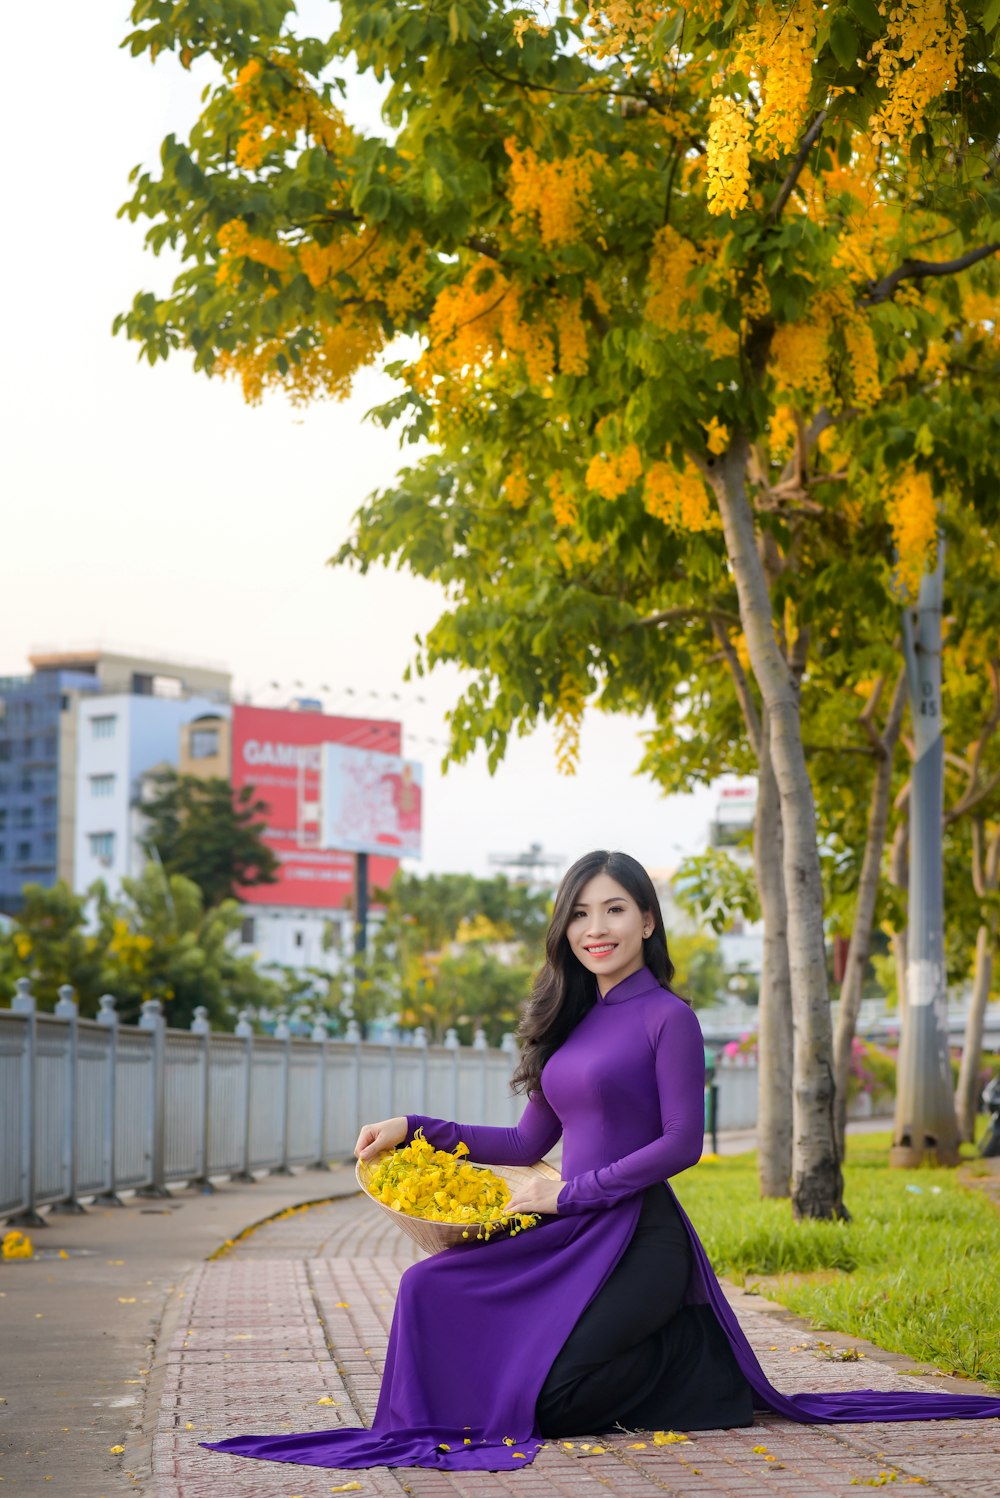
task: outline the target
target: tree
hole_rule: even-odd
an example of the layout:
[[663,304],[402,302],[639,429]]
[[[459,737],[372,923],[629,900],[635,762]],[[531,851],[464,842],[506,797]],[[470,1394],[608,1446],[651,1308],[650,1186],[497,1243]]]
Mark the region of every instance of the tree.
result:
[[95,1013],[100,981],[101,956],[98,941],[85,931],[85,912],[88,896],[76,894],[61,880],[51,887],[30,883],[23,886],[23,902],[6,935],[0,935],[0,988],[8,993],[17,979],[29,978],[38,1009],[49,1011],[54,1009],[61,985],[70,984],[79,993],[94,997],[93,1008],[83,1012]]
[[158,859],[168,874],[179,874],[197,884],[208,907],[239,898],[239,890],[278,882],[278,859],[262,837],[268,806],[249,785],[236,792],[225,778],[182,775],[172,768],[151,775],[153,794],[140,805],[147,825],[140,842],[147,856]]
[[[842,443],[899,379],[916,376],[959,320],[957,285],[982,295],[998,205],[993,156],[1000,100],[988,57],[999,18],[976,1],[925,9],[906,0],[886,15],[863,3],[764,5],[615,6],[611,34],[580,5],[548,26],[492,1],[345,4],[330,43],[292,35],[282,0],[255,9],[225,0],[212,6],[137,5],[132,51],[178,50],[184,65],[210,53],[223,70],[187,145],[167,138],[160,178],[138,171],[128,213],[151,218],[150,245],[178,245],[186,264],[169,298],[140,295],[119,323],[153,360],[186,346],[201,370],[238,376],[249,399],[282,385],[297,399],[345,392],[352,374],[402,332],[420,334],[418,354],[396,364],[402,394],[382,412],[439,449],[409,489],[422,493],[457,562],[478,537],[453,528],[452,504],[506,526],[544,508],[571,573],[618,557],[685,560],[688,611],[698,597],[696,568],[721,545],[736,599],[780,816],[788,980],[795,1011],[795,1141],[793,1203],[800,1216],[841,1213],[816,816],[801,734],[800,689],[809,630],[794,610],[782,649],[784,594],[794,574],[788,523],[799,512],[841,531],[871,513],[892,529],[903,565],[922,571],[931,549],[921,525],[944,480],[907,426],[884,442],[880,485],[853,486],[849,510],[837,506],[845,470],[820,443],[833,426]],[[573,733],[592,674],[586,651],[566,662],[553,657],[540,703],[476,686],[454,713],[454,748],[481,738],[495,758],[509,729],[544,713]],[[391,81],[385,113],[395,140],[357,137],[337,109],[329,65],[345,56]],[[385,527],[367,556],[416,551],[408,534]],[[429,644],[431,657],[469,648],[450,620]],[[793,431],[791,458],[775,463],[781,429]],[[533,647],[542,662],[555,631],[542,629]]]

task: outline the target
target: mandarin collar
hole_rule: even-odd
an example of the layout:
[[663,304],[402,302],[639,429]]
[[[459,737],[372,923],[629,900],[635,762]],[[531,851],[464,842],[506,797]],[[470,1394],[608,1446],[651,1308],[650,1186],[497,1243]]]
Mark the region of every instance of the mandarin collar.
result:
[[597,1003],[604,1005],[610,1005],[620,1003],[661,986],[655,976],[648,967],[644,965],[612,987],[605,996],[601,996],[595,975],[595,987],[597,991]]

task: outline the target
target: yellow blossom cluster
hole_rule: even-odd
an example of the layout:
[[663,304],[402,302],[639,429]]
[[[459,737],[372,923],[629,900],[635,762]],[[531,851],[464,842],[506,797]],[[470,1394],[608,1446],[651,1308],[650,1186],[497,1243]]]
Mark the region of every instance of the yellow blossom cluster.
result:
[[753,124],[753,139],[764,156],[771,158],[794,153],[801,138],[814,71],[817,13],[813,0],[800,0],[790,8],[770,3],[762,7],[757,22],[748,28],[745,44],[734,64],[739,72],[746,68],[759,79],[760,107]]
[[888,95],[870,124],[873,143],[885,145],[903,141],[924,129],[926,111],[945,91],[955,87],[964,64],[963,51],[969,25],[962,7],[947,0],[882,0],[878,8],[887,21],[885,34],[873,43],[866,60],[875,64],[876,82]]
[[597,454],[591,459],[586,472],[585,481],[587,488],[609,500],[619,499],[642,475],[642,460],[636,443],[628,443],[618,452]]
[[768,446],[771,459],[780,459],[791,453],[796,439],[797,430],[794,409],[789,405],[777,405],[768,425]]
[[928,474],[910,466],[897,478],[895,490],[887,504],[887,513],[893,536],[897,557],[897,577],[899,585],[907,597],[914,597],[919,589],[921,577],[935,565],[938,524],[938,507]]
[[709,451],[716,456],[724,453],[728,447],[730,435],[727,427],[719,421],[718,417],[713,416],[708,423],[702,423],[706,433],[706,444]]
[[774,335],[771,350],[771,368],[780,390],[790,393],[795,392],[816,399],[825,395],[828,383],[829,324],[825,318],[809,316],[799,321],[779,326]]
[[867,407],[875,404],[880,398],[882,389],[879,371],[879,360],[873,332],[869,322],[860,313],[846,316],[843,327],[844,340],[849,360],[855,400],[859,406]]
[[536,227],[543,246],[552,248],[573,243],[579,240],[595,168],[599,159],[594,151],[582,151],[571,157],[549,161],[539,160],[532,147],[520,148],[512,137],[504,142],[511,163],[509,199],[512,212],[512,229],[515,234]]
[[670,463],[659,461],[653,462],[647,471],[643,492],[643,501],[646,512],[670,528],[696,533],[717,529],[720,524],[718,514],[712,508],[708,491],[696,466],[689,458],[680,472]]
[[523,459],[519,454],[515,458],[502,486],[502,493],[512,509],[520,509],[525,506],[531,494],[531,489],[528,477],[525,471]]
[[137,973],[142,973],[145,969],[147,956],[154,946],[153,938],[142,933],[134,933],[125,918],[116,918],[113,922],[113,933],[107,949],[109,953],[119,959],[123,967]]
[[697,247],[681,235],[669,224],[659,229],[654,236],[649,262],[648,275],[649,292],[646,305],[646,317],[658,327],[673,327],[685,305],[692,301],[696,293],[690,281],[691,275],[702,259]]
[[0,1241],[0,1256],[4,1259],[33,1258],[33,1246],[30,1239],[24,1234],[16,1230],[9,1230]]
[[329,152],[337,151],[354,138],[342,114],[320,98],[308,84],[304,75],[280,54],[272,53],[266,61],[254,57],[239,70],[231,91],[242,113],[241,129],[235,150],[236,167],[252,171],[262,165],[269,148],[276,145],[292,145],[300,135],[319,143]]
[[217,240],[221,255],[215,274],[216,284],[221,285],[233,278],[242,258],[249,259],[279,273],[285,273],[292,269],[295,258],[290,248],[281,241],[253,234],[243,219],[234,219],[223,224],[218,231]]
[[736,213],[747,204],[750,168],[750,139],[751,125],[745,106],[726,96],[716,96],[710,103],[711,122],[709,126],[706,157],[707,168],[706,172],[708,209],[711,214]]
[[[377,320],[361,308],[344,314],[339,323],[327,326],[317,333],[315,342],[300,353],[297,359],[289,359],[284,339],[266,339],[253,346],[221,353],[215,361],[214,372],[239,379],[245,400],[251,404],[259,404],[266,389],[282,387],[293,404],[300,405],[321,397],[344,398],[349,393],[353,374],[384,348],[385,335]],[[278,361],[282,358],[288,359],[287,371],[283,373]]]
[[578,521],[578,506],[572,495],[567,491],[565,474],[558,470],[550,474],[547,484],[552,505],[553,518],[556,524],[563,527],[574,527]]
[[557,298],[553,313],[553,321],[558,342],[559,368],[561,373],[572,376],[586,375],[588,367],[587,336],[579,299]]
[[554,718],[556,733],[555,751],[557,771],[566,776],[574,775],[578,767],[580,748],[580,735],[584,706],[584,693],[577,679],[568,673],[564,673],[561,680]]
[[[405,1148],[389,1151],[375,1166],[368,1181],[368,1189],[375,1198],[396,1212],[433,1222],[478,1225],[477,1239],[487,1238],[495,1231],[508,1228],[514,1233],[537,1224],[538,1214],[505,1214],[504,1207],[512,1195],[508,1184],[488,1168],[475,1166],[462,1158],[470,1153],[464,1142],[459,1142],[453,1152],[434,1149],[419,1127]],[[467,1228],[462,1237],[470,1236]]]

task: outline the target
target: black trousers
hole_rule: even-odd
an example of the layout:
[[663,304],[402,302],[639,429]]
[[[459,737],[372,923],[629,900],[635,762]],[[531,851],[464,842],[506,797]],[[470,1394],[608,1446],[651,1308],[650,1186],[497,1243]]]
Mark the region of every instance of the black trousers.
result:
[[616,1428],[631,1430],[728,1428],[753,1424],[752,1390],[739,1368],[724,1331],[709,1306],[683,1305],[693,1263],[690,1239],[665,1183],[647,1187],[634,1235],[606,1283],[583,1312],[548,1373],[535,1406],[541,1435],[549,1437],[607,1433]]

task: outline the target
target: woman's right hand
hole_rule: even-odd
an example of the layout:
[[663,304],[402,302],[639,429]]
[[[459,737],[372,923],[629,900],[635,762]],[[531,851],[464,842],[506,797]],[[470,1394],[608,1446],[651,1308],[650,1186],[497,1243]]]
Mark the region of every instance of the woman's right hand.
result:
[[407,1138],[408,1124],[406,1116],[400,1116],[372,1124],[362,1125],[354,1150],[355,1156],[360,1160],[366,1160],[403,1142]]

